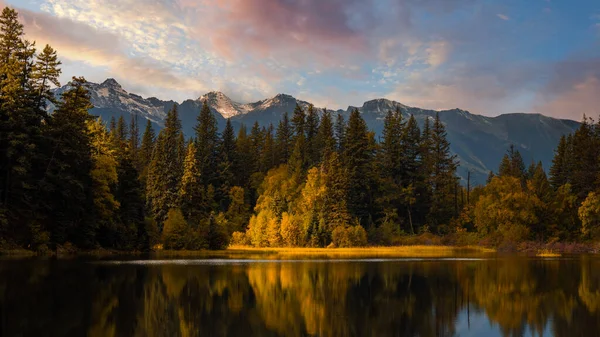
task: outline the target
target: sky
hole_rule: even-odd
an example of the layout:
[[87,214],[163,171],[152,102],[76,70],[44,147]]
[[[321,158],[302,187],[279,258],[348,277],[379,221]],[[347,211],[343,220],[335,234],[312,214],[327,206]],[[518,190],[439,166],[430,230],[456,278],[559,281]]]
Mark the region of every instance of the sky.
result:
[[518,112],[535,112],[557,117],[580,120],[584,113],[597,119],[600,114],[600,0],[0,0],[0,7],[8,5],[19,10],[27,38],[36,41],[39,47],[49,44],[56,49],[63,63],[63,84],[73,76],[85,76],[89,81],[100,82],[109,77],[115,78],[127,90],[144,96],[181,101],[217,89],[240,103],[255,101],[283,93],[332,109],[360,106],[364,101],[383,97],[411,106],[432,109],[458,108],[489,116]]

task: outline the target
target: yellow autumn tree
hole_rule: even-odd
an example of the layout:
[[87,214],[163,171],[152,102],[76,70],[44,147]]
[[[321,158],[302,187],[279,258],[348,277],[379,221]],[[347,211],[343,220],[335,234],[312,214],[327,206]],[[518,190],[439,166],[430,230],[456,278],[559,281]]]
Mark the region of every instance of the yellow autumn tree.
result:
[[533,194],[524,189],[519,178],[507,176],[494,177],[490,183],[485,187],[483,194],[479,198],[474,209],[474,222],[479,232],[483,235],[492,237],[500,243],[505,242],[518,242],[527,239],[529,235],[531,227],[538,222],[536,211],[541,205],[541,201]]
[[119,203],[112,194],[111,187],[117,184],[118,179],[117,170],[117,162],[114,151],[111,147],[111,139],[102,120],[99,118],[88,122],[88,132],[90,136],[93,165],[91,172],[92,183],[93,185],[92,191],[95,210],[102,221],[110,222],[116,212],[119,208]]

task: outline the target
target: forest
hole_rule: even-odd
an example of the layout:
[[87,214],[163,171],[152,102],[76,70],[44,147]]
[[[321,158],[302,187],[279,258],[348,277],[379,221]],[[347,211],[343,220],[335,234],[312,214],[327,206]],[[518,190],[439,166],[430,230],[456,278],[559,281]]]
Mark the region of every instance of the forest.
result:
[[[49,45],[38,51],[34,43],[26,40],[16,10],[4,7],[0,20],[0,248],[25,248],[45,253],[61,247],[147,251],[153,249],[222,249],[231,244],[261,247],[342,247],[400,244],[415,236],[444,238],[444,243],[516,247],[521,242],[593,242],[600,236],[600,125],[585,117],[578,131],[562,137],[548,175],[540,163],[525,164],[516,146],[510,145],[496,173],[491,172],[486,185],[473,187],[456,176],[458,161],[451,152],[444,125],[439,117],[428,119],[422,127],[399,110],[387,112],[383,134],[379,137],[369,130],[357,109],[348,118],[309,106],[306,110],[299,106],[276,125],[240,127],[236,132],[230,121],[220,133],[214,115],[206,103],[199,112],[194,135],[183,135],[176,104],[168,113],[163,130],[154,130],[150,122],[140,125],[138,118],[104,121],[88,113],[92,106],[84,78],[75,77],[60,98],[55,97],[51,88],[58,86],[61,73],[57,52]],[[52,113],[47,112],[49,103],[57,107]]]

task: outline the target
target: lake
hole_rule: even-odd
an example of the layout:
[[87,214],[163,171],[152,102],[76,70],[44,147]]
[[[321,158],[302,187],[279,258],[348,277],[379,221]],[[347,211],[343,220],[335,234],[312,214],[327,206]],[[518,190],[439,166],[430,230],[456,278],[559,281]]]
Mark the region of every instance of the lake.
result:
[[482,258],[432,259],[256,260],[234,259],[177,259],[157,260],[137,258],[116,260],[82,259],[0,259],[0,336],[570,336],[600,336],[600,258],[585,256],[563,257],[550,259],[488,255]]

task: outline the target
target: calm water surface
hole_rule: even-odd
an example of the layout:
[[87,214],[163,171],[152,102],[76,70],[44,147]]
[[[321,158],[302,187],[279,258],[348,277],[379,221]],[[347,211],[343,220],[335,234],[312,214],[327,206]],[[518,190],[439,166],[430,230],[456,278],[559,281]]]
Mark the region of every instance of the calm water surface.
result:
[[0,336],[570,336],[600,336],[600,257],[576,257],[549,259],[514,257],[496,257],[480,259],[328,260],[243,260],[239,259],[183,260],[0,260]]

